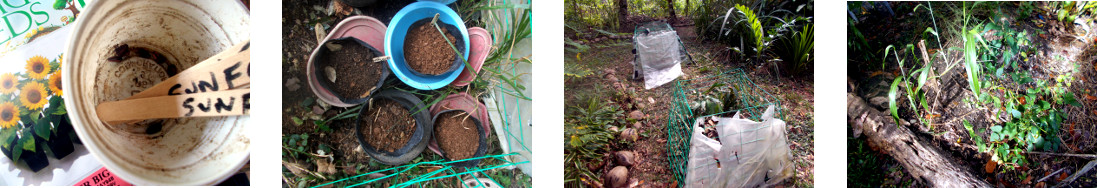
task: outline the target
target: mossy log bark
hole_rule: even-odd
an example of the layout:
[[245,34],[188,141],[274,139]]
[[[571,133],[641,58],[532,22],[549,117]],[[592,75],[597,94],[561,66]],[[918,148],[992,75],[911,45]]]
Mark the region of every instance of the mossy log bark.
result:
[[847,119],[850,127],[856,133],[866,137],[870,146],[891,156],[903,166],[905,170],[915,178],[933,187],[990,187],[991,185],[973,175],[971,169],[961,164],[946,152],[934,146],[930,142],[918,137],[908,128],[897,126],[890,114],[872,108],[861,98],[852,93],[847,93],[847,105],[848,109]]

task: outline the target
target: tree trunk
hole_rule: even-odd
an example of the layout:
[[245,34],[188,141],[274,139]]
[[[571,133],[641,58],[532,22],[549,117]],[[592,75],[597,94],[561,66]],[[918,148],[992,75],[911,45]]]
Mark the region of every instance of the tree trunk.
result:
[[690,10],[691,6],[690,0],[685,0],[685,6],[684,10],[687,15],[688,18],[689,16],[692,20],[692,16],[690,16],[694,13],[691,9]]
[[618,11],[618,27],[623,30],[627,27],[626,22],[627,24],[628,10],[628,4],[627,0],[617,0],[616,3]]
[[674,5],[674,0],[667,0],[666,9],[669,11],[671,23],[672,23],[676,20],[677,16]]
[[891,156],[902,165],[905,170],[915,178],[934,187],[991,187],[988,183],[972,174],[969,168],[963,165],[947,153],[935,147],[930,143],[919,138],[905,127],[897,126],[890,114],[877,110],[870,106],[861,98],[852,93],[847,93],[848,115],[849,125],[854,131],[855,137],[862,135],[868,140],[868,144]]
[[68,6],[64,9],[70,10],[72,12],[73,16],[73,18],[75,18],[79,12],[75,6],[74,1],[69,1]]

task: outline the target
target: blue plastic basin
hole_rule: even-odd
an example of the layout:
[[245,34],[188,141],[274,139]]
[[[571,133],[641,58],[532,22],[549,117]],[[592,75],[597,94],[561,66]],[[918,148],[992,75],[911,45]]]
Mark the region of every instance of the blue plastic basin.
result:
[[[391,57],[388,62],[393,74],[404,83],[415,88],[422,90],[432,90],[441,88],[451,83],[459,76],[462,71],[452,71],[448,73],[434,76],[413,74],[410,69],[404,61],[404,41],[407,32],[412,24],[419,20],[427,18],[432,18],[436,13],[439,14],[439,21],[456,26],[463,38],[468,38],[468,31],[460,17],[454,11],[443,4],[435,2],[424,1],[413,3],[403,8],[394,16],[387,29],[384,45],[385,51],[385,55]],[[464,45],[464,49],[462,50],[463,60],[467,60],[469,45],[468,40],[464,40],[460,45]],[[457,70],[465,69],[463,63],[458,66]]]

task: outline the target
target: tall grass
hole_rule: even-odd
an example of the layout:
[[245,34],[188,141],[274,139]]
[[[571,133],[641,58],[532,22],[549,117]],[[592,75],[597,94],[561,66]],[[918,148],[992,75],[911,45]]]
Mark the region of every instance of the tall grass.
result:
[[530,50],[532,46],[523,46],[533,44],[521,42],[532,37],[532,30],[531,25],[532,19],[531,4],[500,1],[481,1],[477,3],[462,1],[458,9],[467,24],[473,26],[483,26],[489,33],[494,40],[489,54],[485,60],[480,73],[472,83],[469,90],[477,91],[484,91],[488,88],[506,88],[503,93],[523,100],[533,100],[523,93],[529,88],[522,84],[521,78],[529,74],[514,71],[521,64],[532,64],[531,55],[515,56],[515,52],[520,49]]

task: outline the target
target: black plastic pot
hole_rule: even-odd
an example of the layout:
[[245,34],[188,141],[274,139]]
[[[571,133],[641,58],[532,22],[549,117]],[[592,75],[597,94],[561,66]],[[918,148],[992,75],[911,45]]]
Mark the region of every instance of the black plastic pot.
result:
[[54,158],[61,159],[70,154],[74,151],[73,143],[70,137],[69,138],[69,133],[74,131],[70,124],[66,125],[62,122],[64,122],[65,115],[51,115],[54,121],[55,129],[56,133],[53,134],[51,139],[46,142],[52,153]]
[[[46,141],[34,134],[35,128],[34,126],[29,126],[23,130],[26,131],[30,131],[31,139],[34,139],[35,143],[35,152],[31,152],[24,150],[20,159],[22,159],[32,171],[36,172],[44,168],[49,165],[49,164],[45,150],[47,146],[41,143],[46,143]],[[26,137],[23,138],[26,139]]]
[[27,165],[32,171],[37,172],[42,169],[49,165],[46,153],[42,147],[38,147],[36,152],[30,153],[24,151],[22,159],[26,162]]
[[[412,74],[422,77],[427,77],[441,75],[447,75],[457,70],[459,66],[464,63],[464,57],[460,54],[456,54],[456,57],[453,63],[448,70],[443,73],[439,74],[426,74],[419,72],[410,66],[406,60],[402,61]],[[454,36],[455,40],[451,41],[457,49],[459,51],[463,53],[465,52],[465,46],[459,44],[463,44],[466,39],[461,34],[457,27],[453,25],[444,23],[439,21],[440,27],[445,28],[448,33]],[[424,24],[430,24],[433,18],[427,18],[415,22],[408,28],[416,28]],[[410,45],[405,42],[405,46]],[[447,48],[445,49],[449,50],[452,48]],[[405,53],[405,57],[407,56]]]
[[[325,42],[325,44],[331,43],[343,45],[358,45],[365,46],[372,53],[374,57],[386,56],[383,53],[366,43],[356,38],[350,37],[342,37],[344,38],[331,39]],[[376,86],[374,90],[370,91],[370,95],[375,94],[381,87],[385,80],[389,78],[392,73],[388,65],[387,61],[383,61],[379,62],[374,62],[382,65],[381,77],[375,85]],[[370,96],[361,97],[359,96],[341,96],[335,92],[330,93],[344,103],[351,104],[361,104],[368,100]],[[316,64],[327,61],[327,57],[331,52],[327,47],[319,47],[320,52],[318,52],[315,58],[317,62],[313,62]],[[324,90],[333,91],[332,88],[337,87],[330,83],[323,81],[318,81],[320,85]],[[313,75],[325,75],[323,67],[315,67]],[[318,77],[318,79],[326,79],[322,77]],[[346,71],[344,70],[336,70],[339,71]]]
[[411,113],[418,112],[412,115],[416,122],[416,128],[411,138],[404,146],[393,152],[388,152],[380,151],[373,146],[365,142],[364,138],[370,135],[362,135],[360,130],[362,125],[360,117],[367,112],[368,108],[364,107],[360,109],[358,119],[355,120],[355,134],[363,150],[367,155],[383,164],[390,165],[401,165],[410,161],[416,157],[426,148],[433,131],[433,126],[429,112],[420,99],[409,93],[393,89],[378,91],[370,97],[374,100],[391,100],[397,102]]
[[[477,129],[477,133],[479,136],[479,142],[478,147],[475,153],[470,158],[475,158],[482,157],[486,153],[487,147],[487,138],[485,134],[483,134],[482,122],[474,116],[467,117],[473,121]],[[480,161],[480,159],[471,160],[461,159],[465,161],[451,163],[451,166],[460,167],[473,167],[477,166]],[[432,122],[436,124],[439,117],[446,113],[455,111],[468,113],[462,110],[456,109],[448,110],[442,111],[437,114],[432,118]],[[447,152],[441,147],[441,143],[438,143],[438,148],[444,158],[449,161],[453,161],[445,153]],[[439,135],[435,134],[434,136],[436,137]]]
[[66,133],[66,135],[62,135],[59,133],[53,137],[48,141],[46,143],[52,153],[54,158],[61,159],[70,154],[74,151],[74,147],[72,142],[70,138]]

